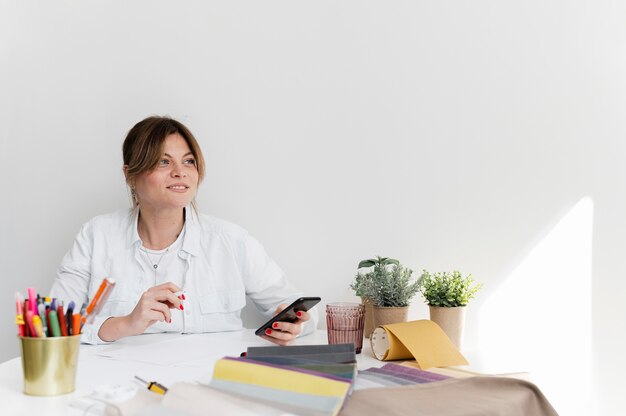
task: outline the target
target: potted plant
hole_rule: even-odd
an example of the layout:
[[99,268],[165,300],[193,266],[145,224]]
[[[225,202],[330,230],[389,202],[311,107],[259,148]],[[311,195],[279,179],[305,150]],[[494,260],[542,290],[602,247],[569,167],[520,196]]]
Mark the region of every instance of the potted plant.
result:
[[411,279],[412,271],[402,266],[398,260],[379,256],[375,259],[362,260],[359,264],[359,269],[371,268],[366,274],[358,273],[352,286],[356,293],[364,299],[364,304],[371,303],[372,326],[369,331],[363,331],[369,336],[375,327],[391,323],[407,321],[409,302],[418,291],[418,284]]
[[[371,283],[368,281],[375,275],[372,273],[368,273],[364,274],[358,273],[357,274],[353,282],[350,286],[360,298],[365,307],[364,337],[369,338],[374,329],[373,320],[373,302],[365,293]],[[378,257],[375,259],[370,259],[362,260],[358,265],[357,270],[376,266],[380,267],[390,265],[399,264],[398,260],[390,258],[384,258]]]
[[447,272],[437,272],[431,275],[428,271],[424,270],[418,281],[419,290],[429,307],[430,315],[430,319],[441,327],[455,345],[460,349],[462,345],[462,339],[465,314],[465,308],[470,300],[474,297],[476,293],[482,286],[483,284],[475,283],[471,274],[463,278],[459,271]]

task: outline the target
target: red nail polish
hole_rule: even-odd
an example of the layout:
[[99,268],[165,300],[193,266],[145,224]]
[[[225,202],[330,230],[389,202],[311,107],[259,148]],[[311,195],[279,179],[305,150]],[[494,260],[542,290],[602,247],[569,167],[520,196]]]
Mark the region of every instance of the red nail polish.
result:
[[180,310],[184,310],[184,307],[181,303],[179,306]]
[[303,316],[302,315],[302,313],[303,312],[300,311],[296,312],[296,315],[299,317]]
[[268,329],[265,330],[265,334],[267,335],[271,335],[272,334],[272,330],[268,328]]
[[181,294],[181,296],[182,300],[186,300],[186,298],[184,294]]
[[273,326],[272,324],[273,328],[278,328],[278,323],[274,322],[276,323],[273,323]]

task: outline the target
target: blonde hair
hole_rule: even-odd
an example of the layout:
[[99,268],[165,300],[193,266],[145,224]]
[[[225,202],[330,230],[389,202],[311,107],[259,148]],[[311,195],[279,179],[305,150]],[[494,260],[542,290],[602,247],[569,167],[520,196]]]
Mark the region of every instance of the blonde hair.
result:
[[[195,138],[188,128],[178,121],[169,117],[151,116],[137,123],[128,133],[123,144],[123,160],[125,167],[126,182],[130,189],[133,207],[138,207],[137,197],[131,184],[138,175],[156,168],[162,155],[165,139],[172,134],[180,134],[187,143],[194,157],[198,174],[198,183],[202,182],[205,172],[205,164],[201,149]],[[196,208],[195,197],[192,205]]]

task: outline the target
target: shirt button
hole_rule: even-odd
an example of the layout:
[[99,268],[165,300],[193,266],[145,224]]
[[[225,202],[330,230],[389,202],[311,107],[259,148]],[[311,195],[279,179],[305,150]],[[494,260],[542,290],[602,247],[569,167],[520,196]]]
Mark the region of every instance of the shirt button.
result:
[[185,310],[185,312],[184,312],[186,316],[188,316],[192,313],[191,312],[190,310]]

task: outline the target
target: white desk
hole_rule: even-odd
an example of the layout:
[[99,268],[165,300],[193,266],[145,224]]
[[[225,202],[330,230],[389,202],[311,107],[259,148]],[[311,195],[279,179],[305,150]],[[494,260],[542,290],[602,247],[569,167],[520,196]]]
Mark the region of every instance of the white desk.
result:
[[[125,338],[112,344],[95,346],[81,345],[77,370],[76,391],[70,394],[52,397],[34,397],[23,394],[23,376],[20,356],[0,364],[0,414],[5,415],[17,415],[32,416],[34,411],[45,412],[45,416],[60,415],[81,415],[83,412],[69,405],[74,398],[88,395],[96,388],[106,385],[140,386],[134,379],[135,375],[147,380],[155,380],[167,386],[182,381],[207,383],[211,379],[214,361],[224,356],[238,356],[250,346],[263,346],[274,345],[254,335],[253,329],[235,332],[185,335],[177,334],[162,334],[144,335]],[[382,366],[383,363],[374,358],[370,349],[369,342],[365,339],[362,353],[357,355],[358,369]],[[297,339],[294,345],[327,344],[326,330],[319,330],[311,334]]]

